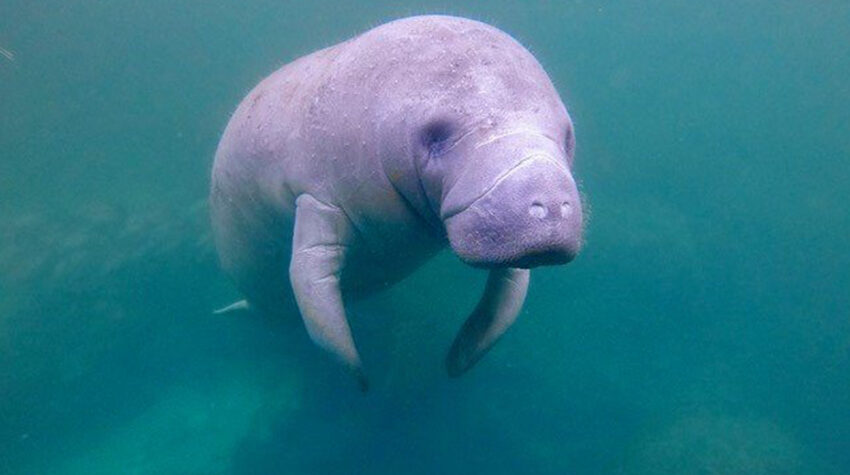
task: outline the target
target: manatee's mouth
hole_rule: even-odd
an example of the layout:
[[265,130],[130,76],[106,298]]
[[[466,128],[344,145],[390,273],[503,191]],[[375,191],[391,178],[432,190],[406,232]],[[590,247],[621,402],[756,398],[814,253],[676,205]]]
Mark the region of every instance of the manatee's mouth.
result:
[[563,249],[555,248],[547,250],[533,251],[514,258],[506,260],[505,262],[492,264],[484,267],[506,267],[530,269],[536,267],[558,265],[563,265],[569,263],[575,258],[577,251],[569,252]]
[[[545,266],[551,266],[568,264],[575,259],[581,249],[581,241],[575,239],[568,235],[557,236],[553,233],[546,237],[541,238],[537,233],[530,232],[515,239],[499,242],[494,239],[488,240],[492,244],[485,250],[475,246],[459,245],[453,246],[456,255],[466,264],[472,267],[485,269],[502,268],[519,268],[528,269]],[[504,234],[498,231],[493,234]]]

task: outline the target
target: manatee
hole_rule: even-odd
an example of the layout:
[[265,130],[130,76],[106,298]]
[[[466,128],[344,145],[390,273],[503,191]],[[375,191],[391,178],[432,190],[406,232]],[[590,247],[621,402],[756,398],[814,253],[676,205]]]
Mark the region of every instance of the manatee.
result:
[[353,372],[364,390],[368,384],[346,315],[345,304],[400,281],[447,246],[465,263],[489,271],[485,291],[451,345],[445,364],[451,377],[459,376],[475,364],[514,322],[526,297],[531,267],[565,264],[575,258],[582,244],[582,206],[573,173],[575,141],[572,120],[550,79],[532,54],[508,34],[484,23],[458,17],[429,15],[393,20],[346,41],[292,61],[261,81],[238,106],[219,141],[212,170],[210,199],[212,228],[221,266],[247,300],[232,306],[274,313],[295,300],[310,338]]

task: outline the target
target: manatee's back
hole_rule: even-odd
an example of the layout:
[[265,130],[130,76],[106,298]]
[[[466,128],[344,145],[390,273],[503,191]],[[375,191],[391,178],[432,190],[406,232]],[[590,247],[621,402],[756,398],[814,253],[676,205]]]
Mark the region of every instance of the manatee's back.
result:
[[286,163],[298,158],[299,113],[314,86],[311,79],[325,66],[332,47],[298,59],[284,66],[258,84],[242,101],[228,123],[217,148],[211,176],[210,203],[212,228],[221,266],[253,304],[272,310],[283,300],[291,300],[287,273],[294,213],[294,194],[285,175]]

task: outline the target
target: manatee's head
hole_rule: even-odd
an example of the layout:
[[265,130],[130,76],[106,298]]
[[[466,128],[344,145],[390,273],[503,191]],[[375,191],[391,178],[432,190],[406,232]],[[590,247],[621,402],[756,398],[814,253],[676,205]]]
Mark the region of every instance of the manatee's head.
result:
[[477,22],[436,17],[422,20],[401,35],[396,45],[405,61],[396,61],[380,73],[370,89],[378,99],[370,104],[371,121],[387,178],[406,203],[436,230],[445,235],[453,251],[464,261],[478,267],[530,267],[568,263],[578,254],[582,241],[582,207],[573,174],[574,135],[572,121],[550,78],[530,52],[504,32]]
[[505,123],[498,127],[484,127],[465,131],[448,120],[438,120],[428,125],[423,133],[422,144],[427,150],[419,171],[421,182],[432,208],[442,222],[451,248],[464,262],[477,267],[510,267],[529,268],[538,266],[564,264],[575,258],[581,248],[583,224],[582,206],[572,170],[574,143],[572,125],[567,117],[562,128],[540,127],[528,122]]

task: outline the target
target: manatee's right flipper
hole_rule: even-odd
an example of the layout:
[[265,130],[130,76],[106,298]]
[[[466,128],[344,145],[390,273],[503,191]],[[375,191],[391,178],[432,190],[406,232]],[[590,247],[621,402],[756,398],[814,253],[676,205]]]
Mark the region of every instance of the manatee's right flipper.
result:
[[303,194],[297,198],[291,263],[289,271],[291,282],[298,306],[308,332],[314,342],[331,353],[355,374],[362,390],[368,390],[368,381],[363,373],[360,359],[346,317],[340,285],[340,276],[353,230],[352,225],[342,210],[318,201],[310,195]]
[[484,293],[475,309],[466,321],[453,343],[446,360],[446,367],[451,378],[459,376],[469,369],[488,351],[515,320],[521,309],[527,293],[530,273],[528,269],[505,268],[491,270],[488,279]]
[[247,300],[240,300],[224,307],[213,311],[213,314],[217,315],[248,311],[252,310],[252,306],[250,304]]

